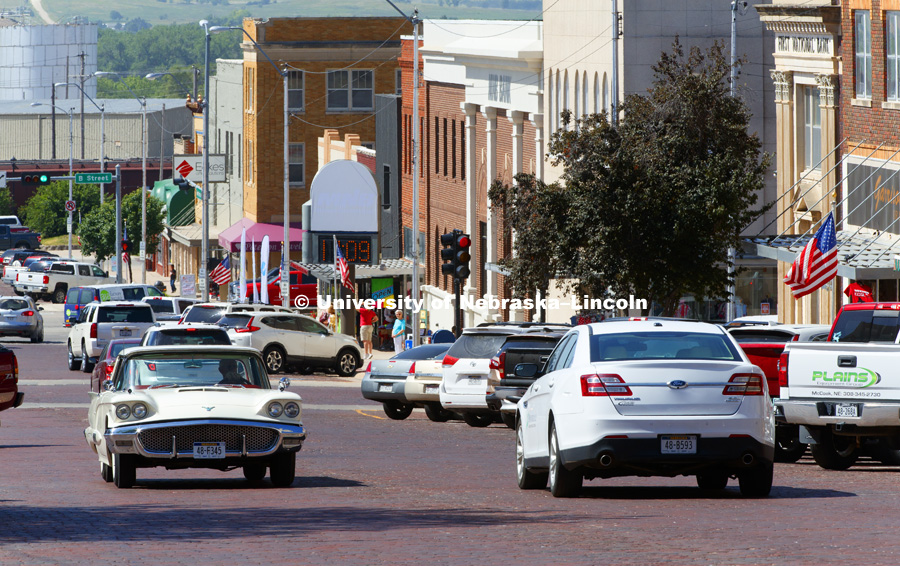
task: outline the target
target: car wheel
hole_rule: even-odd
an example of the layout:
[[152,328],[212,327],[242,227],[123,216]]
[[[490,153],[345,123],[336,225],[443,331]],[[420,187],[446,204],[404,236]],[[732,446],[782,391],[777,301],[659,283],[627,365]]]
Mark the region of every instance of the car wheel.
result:
[[552,423],[550,429],[549,437],[550,452],[549,456],[550,460],[549,483],[551,494],[555,497],[573,497],[577,496],[581,489],[583,480],[583,474],[566,469],[560,455],[559,450],[558,436],[556,432],[555,423]]
[[696,480],[699,488],[702,490],[721,490],[726,488],[728,480],[728,475],[724,473],[715,471],[711,471],[696,475]]
[[273,457],[270,466],[270,480],[275,487],[289,487],[293,482],[295,478],[296,454],[292,452],[287,453],[280,453]]
[[524,453],[524,433],[521,424],[517,427],[516,446],[516,463],[517,481],[519,488],[524,490],[543,489],[547,486],[548,472],[533,472],[528,469],[525,464]]
[[113,468],[112,473],[114,482],[117,488],[124,489],[131,488],[134,484],[136,480],[136,465],[134,455],[126,454],[115,454],[113,458]]
[[463,418],[466,424],[472,427],[480,428],[487,427],[494,422],[494,418],[493,414],[487,413],[464,413]]
[[824,469],[835,470],[845,470],[852,466],[857,460],[859,451],[854,437],[840,436],[834,435],[830,429],[825,429],[816,443],[811,446],[812,455],[816,463]]
[[388,417],[393,420],[403,420],[409,417],[414,407],[412,404],[408,404],[402,403],[396,400],[390,400],[383,403],[383,410]]
[[62,288],[57,288],[52,295],[52,302],[56,304],[61,304],[65,302],[66,298],[66,289]]
[[79,369],[81,364],[81,360],[75,358],[72,349],[71,342],[69,342],[67,348],[68,348],[67,355],[68,369],[71,371],[75,371]]
[[84,343],[82,345],[81,368],[82,372],[87,373],[91,373],[93,367],[87,354],[87,351]]
[[355,374],[357,369],[359,366],[359,361],[355,353],[350,350],[342,350],[337,357],[336,371],[339,376],[351,376]]
[[445,409],[439,404],[441,403],[426,403],[424,407],[426,415],[431,422],[447,422],[453,417],[453,412]]
[[799,441],[799,428],[796,426],[776,426],[775,447],[775,461],[782,463],[794,463],[798,461],[806,451],[807,445]]
[[746,497],[767,497],[772,489],[774,465],[768,461],[764,463],[750,470],[740,473],[738,477],[741,494]]
[[501,413],[501,419],[504,424],[509,428],[516,431],[516,422],[515,415],[510,413]]
[[285,365],[285,353],[279,346],[269,346],[264,352],[264,358],[267,370],[270,374],[276,374],[282,371]]
[[35,330],[31,335],[29,340],[33,343],[37,343],[42,341],[43,340],[42,331],[40,330]]
[[109,483],[113,482],[113,474],[111,466],[105,463],[101,462],[101,477],[105,482]]
[[261,464],[248,464],[243,467],[243,474],[246,479],[250,481],[260,481],[265,477],[266,473],[266,466]]

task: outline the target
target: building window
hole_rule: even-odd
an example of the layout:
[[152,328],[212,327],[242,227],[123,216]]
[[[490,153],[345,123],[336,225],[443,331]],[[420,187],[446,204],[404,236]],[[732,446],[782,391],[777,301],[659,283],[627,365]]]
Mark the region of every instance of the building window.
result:
[[817,166],[821,158],[821,124],[819,102],[819,90],[815,87],[810,86],[804,88],[804,169],[809,170]]
[[890,101],[900,101],[900,12],[894,11],[888,11],[886,19],[886,47],[887,69],[887,99]]
[[253,141],[248,139],[247,165],[246,169],[247,175],[247,181],[252,183],[253,179]]
[[487,292],[487,281],[485,265],[487,254],[487,222],[479,222],[479,245],[477,262],[478,268],[478,278],[481,296]]
[[562,98],[560,110],[565,111],[570,109],[569,102],[570,104],[569,95],[569,83],[568,70],[564,74],[564,78]]
[[588,102],[589,98],[588,96],[589,88],[588,81],[588,77],[586,72],[584,71],[582,81],[582,113],[585,117],[589,113],[588,110],[589,107]]
[[253,99],[254,91],[253,87],[254,83],[254,68],[247,68],[247,108],[252,111],[253,105]]
[[602,92],[602,104],[603,110],[611,113],[609,98],[609,88],[606,74],[604,73],[603,77]]
[[511,103],[511,76],[495,74],[489,74],[488,91],[488,100],[504,103]]
[[338,71],[329,71],[327,81],[327,110],[369,110],[373,109],[374,91],[373,71],[369,70],[364,71],[352,70],[354,71],[342,70]]
[[436,117],[434,119],[434,136],[433,140],[434,144],[434,159],[435,173],[438,174],[440,173],[440,157],[439,153],[440,145],[439,141],[440,133],[440,118]]
[[872,64],[871,57],[871,25],[870,14],[868,10],[856,10],[854,14],[855,18],[855,29],[854,40],[855,58],[856,98],[871,99]]
[[289,143],[289,183],[293,185],[297,184],[301,185],[305,183],[305,143]]
[[580,109],[579,102],[580,80],[580,76],[578,72],[575,73],[574,88],[574,98],[573,103],[574,113],[573,118],[576,119],[580,117],[579,110]]
[[302,110],[304,102],[304,75],[302,71],[288,71],[288,108],[292,110]]
[[457,141],[456,120],[451,120],[451,153],[452,151],[451,161],[452,177],[455,178],[457,177]]
[[554,103],[555,109],[553,115],[554,124],[553,129],[554,132],[558,130],[560,125],[560,114],[561,110],[560,101],[560,96],[561,86],[560,82],[559,71],[557,71],[555,79],[555,98]]
[[395,72],[395,93],[398,97],[402,95],[402,71],[398,68]]
[[386,208],[391,206],[390,190],[391,186],[391,170],[389,165],[383,165],[382,200],[382,206]]
[[460,164],[460,176],[462,180],[466,180],[466,157],[467,153],[466,146],[466,142],[465,121],[460,121],[460,153],[461,157]]
[[595,71],[594,82],[594,113],[600,114],[601,110],[601,106],[599,76]]
[[238,141],[236,146],[237,148],[236,152],[238,156],[238,177],[241,178],[242,172],[242,164],[243,166],[242,154],[239,148],[243,147],[241,142],[242,140],[242,135],[238,133]]
[[443,122],[442,135],[443,145],[442,149],[443,155],[443,175],[447,177],[448,171],[448,150],[447,119],[444,117]]

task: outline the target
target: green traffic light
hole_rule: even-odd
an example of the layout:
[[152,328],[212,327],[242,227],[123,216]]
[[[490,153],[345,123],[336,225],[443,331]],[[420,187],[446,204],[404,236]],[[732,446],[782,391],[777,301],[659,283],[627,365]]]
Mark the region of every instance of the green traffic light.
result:
[[47,183],[49,180],[49,176],[45,174],[41,174],[39,178],[41,183]]

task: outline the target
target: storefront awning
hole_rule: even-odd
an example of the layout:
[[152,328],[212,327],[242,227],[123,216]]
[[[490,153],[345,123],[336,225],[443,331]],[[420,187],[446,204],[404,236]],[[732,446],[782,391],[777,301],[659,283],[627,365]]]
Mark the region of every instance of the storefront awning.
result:
[[[218,242],[222,247],[232,253],[240,253],[240,243],[243,230],[247,230],[245,241],[246,251],[251,251],[251,246],[255,243],[256,251],[260,251],[264,236],[269,236],[270,252],[281,251],[282,247],[281,243],[284,237],[284,225],[259,223],[243,217],[238,222],[219,233]],[[302,236],[305,231],[299,228],[289,227],[290,251],[300,251],[302,247]]]
[[[399,259],[386,259],[377,265],[356,265],[355,280],[387,277],[412,276],[412,261],[405,258]],[[332,281],[339,276],[333,265],[329,264],[311,264],[292,261],[292,266],[298,266],[307,271],[309,275],[313,276],[322,281]],[[425,266],[420,264],[420,277],[424,277]]]
[[[883,232],[880,236],[857,234],[847,231],[837,231],[837,257],[839,262],[837,275],[854,280],[893,279],[900,277],[895,266],[895,255],[900,256],[900,236]],[[800,251],[812,237],[812,234],[805,236],[788,235],[780,237],[758,237],[744,240],[744,252],[792,264]]]

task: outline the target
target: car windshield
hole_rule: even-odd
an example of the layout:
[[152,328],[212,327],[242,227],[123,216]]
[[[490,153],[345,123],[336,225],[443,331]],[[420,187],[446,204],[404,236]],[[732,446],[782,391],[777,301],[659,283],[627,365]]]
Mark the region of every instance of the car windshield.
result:
[[438,357],[443,357],[451,344],[439,344],[437,345],[423,345],[403,351],[395,355],[390,359],[399,360],[407,359],[418,360],[429,360]]
[[157,313],[174,313],[174,303],[170,300],[158,299],[145,301],[150,305],[152,310]]
[[29,306],[27,301],[22,299],[4,298],[6,299],[0,299],[0,310],[20,310],[28,308]]
[[131,347],[135,347],[140,343],[137,341],[121,342],[115,341],[110,344],[109,349],[110,350],[107,354],[107,358],[112,359],[114,358],[125,349]]
[[207,354],[146,354],[129,358],[116,376],[116,389],[120,390],[130,387],[138,389],[221,386],[227,387],[270,388],[267,375],[259,362],[255,357],[242,354],[225,354],[221,352],[211,352]]
[[101,306],[98,313],[97,320],[98,323],[120,323],[124,322],[131,323],[153,323],[152,309],[147,306],[126,305],[116,306]]
[[741,356],[734,346],[724,335],[695,332],[631,332],[631,333],[597,334],[590,337],[591,362],[633,360],[677,359],[742,361]]
[[215,323],[221,318],[225,311],[225,307],[204,306],[196,305],[191,308],[182,322],[207,323]]
[[491,358],[496,355],[507,336],[506,334],[463,334],[457,341],[453,343],[446,355],[456,358],[479,359]]

